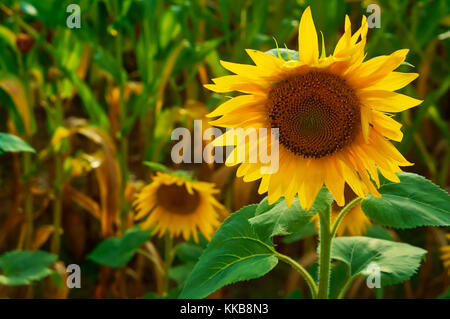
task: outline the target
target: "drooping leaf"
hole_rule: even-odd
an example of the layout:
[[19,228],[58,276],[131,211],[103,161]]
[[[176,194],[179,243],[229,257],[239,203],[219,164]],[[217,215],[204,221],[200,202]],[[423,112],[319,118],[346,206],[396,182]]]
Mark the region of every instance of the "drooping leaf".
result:
[[40,250],[34,251],[25,251],[15,250],[6,253],[0,256],[0,268],[2,272],[0,275],[0,284],[13,286],[30,284],[34,281],[40,280],[46,277],[52,273],[52,270],[48,267],[57,260],[57,256]]
[[[326,210],[332,202],[333,198],[326,188],[322,188],[310,210],[308,211],[303,210],[300,205],[299,201],[296,197],[290,207],[287,207],[286,202],[284,198],[276,203],[273,207],[263,203],[258,206],[259,210],[258,211],[259,214],[249,220],[255,229],[262,238],[267,238],[275,236],[282,236],[291,234],[299,231],[308,224],[313,216],[317,213]],[[266,212],[262,212],[262,207],[266,207],[270,209]]]
[[253,279],[263,276],[277,265],[278,261],[277,257],[275,257],[272,243],[259,237],[248,220],[250,218],[254,216],[257,205],[250,205],[231,215],[222,225],[213,237],[190,275],[179,298],[204,298],[216,290],[226,285],[239,281]]
[[384,181],[379,190],[382,196],[380,199],[369,195],[368,198],[362,201],[361,206],[364,212],[369,218],[378,223],[385,226],[397,228],[411,228],[423,226],[450,226],[450,195],[427,179],[417,174],[409,173],[399,173],[400,183],[393,183],[388,181]]
[[99,264],[106,265],[115,268],[121,267],[129,262],[132,258],[139,247],[144,243],[150,239],[151,230],[141,230],[137,225],[126,232],[123,237],[117,237],[108,239],[99,244],[88,256],[88,258]]
[[21,81],[18,77],[13,74],[4,71],[0,71],[0,89],[6,92],[13,102],[17,112],[20,116],[26,134],[31,135],[35,130],[35,119],[28,102],[25,89]]
[[420,265],[422,257],[425,255],[426,251],[421,248],[402,243],[366,237],[340,237],[333,240],[331,258],[341,261],[348,265],[350,270],[350,276],[361,274],[366,277],[371,274],[368,269],[368,265],[374,265],[379,267],[380,271],[380,282],[381,286],[386,286],[399,283],[410,278],[416,271]]
[[30,152],[34,153],[35,151],[31,146],[17,136],[5,133],[0,133],[0,154],[2,154],[6,152]]

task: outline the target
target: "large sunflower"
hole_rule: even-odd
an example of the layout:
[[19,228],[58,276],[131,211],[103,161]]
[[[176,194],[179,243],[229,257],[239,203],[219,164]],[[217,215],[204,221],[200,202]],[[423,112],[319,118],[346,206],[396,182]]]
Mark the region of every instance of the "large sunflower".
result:
[[403,88],[417,77],[416,73],[393,72],[405,59],[408,50],[399,50],[389,55],[376,57],[363,63],[368,26],[364,15],[360,29],[352,35],[350,19],[346,15],[345,30],[332,55],[326,56],[323,39],[321,54],[319,58],[318,38],[309,6],[303,13],[299,27],[299,60],[287,61],[257,50],[246,50],[256,65],[246,65],[220,61],[225,68],[236,74],[213,79],[214,84],[206,85],[208,89],[219,93],[237,91],[247,94],[234,97],[223,104],[207,116],[220,118],[209,123],[216,126],[230,128],[228,132],[215,140],[215,145],[237,145],[239,139],[250,150],[247,139],[227,138],[228,134],[240,134],[235,128],[279,128],[279,170],[272,174],[263,174],[260,169],[264,164],[260,162],[236,161],[234,152],[227,159],[227,166],[241,163],[236,176],[243,176],[245,181],[261,180],[259,193],[268,193],[269,204],[284,195],[289,206],[297,193],[303,208],[309,209],[321,187],[325,184],[340,206],[344,206],[344,184],[348,184],[357,195],[364,198],[367,193],[378,196],[379,179],[377,169],[390,181],[400,182],[395,173],[401,172],[400,166],[411,165],[388,140],[402,141],[401,125],[393,119],[389,113],[399,112],[418,105],[421,101],[393,91]]
[[219,192],[214,188],[214,184],[191,180],[187,177],[178,174],[168,174],[158,172],[153,178],[152,183],[144,187],[138,195],[134,204],[138,213],[135,218],[140,219],[147,216],[141,225],[144,230],[155,226],[154,233],[158,233],[161,236],[168,232],[171,237],[182,235],[186,241],[192,236],[197,243],[198,237],[197,231],[200,231],[206,239],[210,240],[215,230],[220,223],[219,218],[221,213],[225,211],[223,206],[215,199],[213,195]]

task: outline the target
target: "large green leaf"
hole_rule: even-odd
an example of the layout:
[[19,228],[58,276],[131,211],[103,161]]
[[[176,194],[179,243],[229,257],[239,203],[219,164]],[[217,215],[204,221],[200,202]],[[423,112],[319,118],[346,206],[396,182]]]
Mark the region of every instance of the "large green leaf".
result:
[[0,269],[2,270],[2,274],[0,274],[0,284],[16,286],[17,285],[25,285],[30,284],[34,281],[43,279],[52,273],[52,270],[48,267],[57,260],[57,256],[40,250],[34,251],[25,251],[15,250],[6,253],[0,256]]
[[332,258],[339,260],[345,263],[349,266],[351,276],[355,276],[361,274],[366,277],[368,276],[367,267],[373,263],[380,267],[380,282],[381,286],[385,286],[398,283],[408,279],[414,274],[420,265],[421,260],[426,252],[425,250],[408,244],[366,237],[341,237],[333,240],[332,251]]
[[450,226],[450,195],[430,181],[419,175],[411,173],[398,173],[401,183],[393,183],[385,180],[378,191],[383,195],[380,199],[369,195],[367,199],[363,200],[361,206],[364,212],[369,218],[378,223],[387,226],[397,228],[411,228],[423,226]]
[[35,151],[31,146],[17,136],[5,133],[0,133],[0,154],[2,154],[6,152],[32,152],[34,153]]
[[[262,238],[267,238],[275,236],[282,236],[291,234],[299,231],[308,224],[313,216],[317,213],[326,210],[332,202],[333,198],[326,188],[322,188],[322,189],[317,196],[314,203],[309,211],[302,210],[299,201],[296,197],[290,207],[287,207],[286,202],[283,198],[274,205],[270,207],[267,203],[267,198],[263,200],[257,209],[258,215],[248,220]],[[264,212],[262,208],[268,208],[268,210]]]
[[115,268],[121,267],[129,262],[132,258],[137,250],[142,244],[150,239],[150,230],[143,231],[138,227],[136,226],[126,231],[123,237],[110,238],[101,243],[89,254],[88,258],[99,264],[106,265]]
[[190,275],[179,298],[204,298],[216,290],[226,285],[239,281],[252,279],[260,277],[264,275],[275,267],[278,262],[272,243],[259,237],[248,220],[250,218],[254,216],[257,205],[250,205],[231,215],[222,225],[213,237]]

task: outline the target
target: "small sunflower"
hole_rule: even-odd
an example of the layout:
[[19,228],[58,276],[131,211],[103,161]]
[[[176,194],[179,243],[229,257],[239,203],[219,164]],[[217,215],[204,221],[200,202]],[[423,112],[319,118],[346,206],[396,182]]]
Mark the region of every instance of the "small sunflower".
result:
[[147,216],[141,225],[144,230],[155,226],[154,232],[159,233],[160,237],[166,233],[169,233],[171,237],[182,235],[186,242],[192,236],[197,243],[198,237],[197,231],[200,231],[206,239],[210,240],[215,230],[220,223],[219,219],[221,214],[225,211],[224,207],[215,199],[213,195],[219,192],[213,184],[199,181],[194,181],[187,177],[180,174],[170,174],[158,172],[151,183],[143,188],[138,195],[134,204],[138,213],[135,218],[140,219]]
[[[344,187],[346,182],[357,196],[364,198],[367,193],[380,197],[378,170],[390,181],[399,182],[396,173],[401,171],[400,166],[411,165],[390,142],[402,140],[401,124],[395,121],[390,113],[400,112],[418,105],[422,101],[395,92],[415,79],[419,74],[393,72],[405,60],[408,50],[399,50],[389,55],[376,57],[364,62],[366,38],[368,26],[364,15],[360,29],[352,34],[350,19],[346,15],[345,30],[332,55],[326,55],[322,38],[322,50],[319,58],[318,38],[309,6],[303,13],[299,26],[299,60],[287,61],[257,50],[246,50],[256,65],[246,65],[220,61],[225,68],[236,74],[213,79],[214,84],[204,86],[218,93],[237,91],[245,94],[230,99],[207,116],[212,117],[222,116],[210,123],[216,126],[230,128],[228,132],[215,140],[215,145],[236,145],[240,139],[245,149],[250,149],[246,138],[233,140],[226,138],[242,134],[235,128],[279,128],[279,170],[272,174],[263,174],[260,169],[265,164],[258,162],[235,161],[235,151],[230,154],[225,163],[230,166],[241,164],[236,174],[247,182],[261,179],[259,193],[268,193],[269,203],[273,203],[283,195],[290,206],[296,193],[303,208],[309,209],[323,184],[330,190],[339,206],[344,206]],[[266,136],[265,144],[270,148],[270,138]],[[262,144],[262,137],[257,142]]]
[[[441,259],[443,262],[444,267],[447,271],[450,277],[450,245],[447,245],[440,248],[441,254]],[[450,234],[447,234],[446,237],[449,242],[450,240]]]

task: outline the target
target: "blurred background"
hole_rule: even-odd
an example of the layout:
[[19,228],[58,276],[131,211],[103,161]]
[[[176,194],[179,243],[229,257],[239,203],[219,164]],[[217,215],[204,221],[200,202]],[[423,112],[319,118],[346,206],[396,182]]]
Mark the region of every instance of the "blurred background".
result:
[[[35,149],[37,153],[7,153],[0,155],[0,255],[11,250],[43,250],[59,256],[52,266],[52,276],[31,284],[14,286],[0,284],[0,297],[103,298],[158,298],[158,286],[152,263],[139,254],[125,266],[114,268],[94,263],[86,257],[104,239],[121,235],[134,224],[132,202],[136,193],[149,182],[152,171],[143,161],[160,163],[172,169],[186,170],[200,180],[212,182],[221,190],[217,197],[230,213],[262,199],[257,193],[258,183],[245,183],[235,176],[235,169],[218,164],[174,165],[170,158],[172,129],[180,126],[192,128],[194,119],[202,120],[207,127],[206,114],[227,98],[202,88],[212,78],[228,74],[219,64],[220,59],[234,62],[252,63],[243,49],[250,48],[265,51],[276,47],[274,38],[281,47],[297,50],[298,22],[304,9],[310,4],[317,30],[324,33],[327,54],[331,53],[343,31],[345,13],[350,16],[353,31],[359,28],[362,14],[370,15],[365,8],[374,2],[381,7],[381,27],[368,30],[367,58],[388,54],[398,49],[410,48],[406,63],[399,71],[420,73],[420,77],[402,91],[407,94],[425,101],[418,107],[404,112],[396,119],[403,124],[404,140],[397,146],[413,166],[406,169],[425,176],[448,191],[450,158],[449,103],[450,2],[443,0],[392,1],[210,0],[82,0],[78,1],[34,0],[1,0],[0,8],[0,131],[19,136]],[[446,230],[430,227],[399,231],[373,225],[361,230],[361,234],[406,242],[428,249],[428,255],[419,272],[409,282],[384,289],[370,290],[360,281],[353,284],[347,296],[355,298],[433,298],[447,295],[449,276],[442,255],[447,243]],[[264,278],[223,288],[212,296],[227,298],[302,298],[308,289],[297,274],[285,265],[280,265]],[[278,250],[291,256],[307,267],[315,267],[315,229],[312,225],[303,232],[277,240]],[[182,252],[175,257],[170,286],[175,297],[206,243],[201,240],[200,244],[184,243]],[[82,265],[82,288],[69,290],[61,281],[67,277],[65,266],[74,263]],[[73,10],[66,11],[69,4],[78,4],[81,11],[80,28],[69,28],[67,22]],[[157,256],[163,245],[157,237],[149,241]]]

